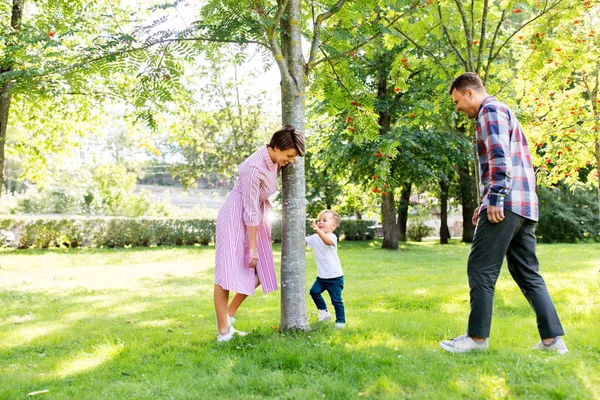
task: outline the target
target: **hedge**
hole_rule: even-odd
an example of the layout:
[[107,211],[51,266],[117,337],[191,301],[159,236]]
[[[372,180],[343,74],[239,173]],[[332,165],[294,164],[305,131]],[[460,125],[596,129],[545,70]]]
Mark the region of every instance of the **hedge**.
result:
[[[52,217],[46,216],[20,217],[0,217],[0,245],[11,245],[20,249],[33,248],[68,247],[112,247],[162,245],[190,245],[197,244],[206,245],[214,242],[216,221],[207,219],[132,218],[116,217]],[[370,240],[374,238],[374,231],[371,227],[373,221],[355,221],[343,220],[335,232],[341,240]],[[272,223],[272,240],[277,243],[281,243],[281,221]],[[14,241],[9,242],[3,232],[14,235]],[[311,235],[310,221],[306,221],[306,234]]]
[[29,248],[70,247],[112,247],[162,245],[188,245],[199,244],[206,245],[214,241],[215,220],[199,219],[136,218],[110,217],[55,217],[39,216],[37,217],[0,217],[0,231],[10,232],[14,235],[15,243],[8,243],[5,236],[0,234],[0,245],[10,245],[22,249]]
[[[334,232],[340,240],[358,241],[363,240],[372,240],[375,236],[375,230],[371,227],[374,225],[374,221],[357,220],[341,220],[340,225]],[[277,221],[272,223],[272,241],[276,243],[281,243],[281,221]],[[307,236],[312,234],[313,230],[310,226],[311,220],[306,220],[306,232]]]

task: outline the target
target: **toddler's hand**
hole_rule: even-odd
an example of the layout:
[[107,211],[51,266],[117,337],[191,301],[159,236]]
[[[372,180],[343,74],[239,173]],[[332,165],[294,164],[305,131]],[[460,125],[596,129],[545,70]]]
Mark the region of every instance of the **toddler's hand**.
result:
[[319,229],[316,223],[314,222],[316,221],[311,221],[311,227],[315,232],[319,230]]

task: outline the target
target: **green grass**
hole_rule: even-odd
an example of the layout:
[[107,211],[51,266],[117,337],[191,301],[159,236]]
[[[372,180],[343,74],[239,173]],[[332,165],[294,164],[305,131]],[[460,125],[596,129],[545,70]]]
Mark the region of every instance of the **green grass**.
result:
[[[538,251],[542,270],[567,333],[566,340],[571,352],[563,356],[529,350],[538,339],[534,314],[504,267],[497,286],[490,350],[477,354],[448,354],[439,349],[438,341],[464,333],[469,308],[466,263],[469,247],[458,242],[444,247],[433,243],[407,244],[398,252],[380,250],[380,242],[340,243],[340,255],[345,272],[344,297],[348,322],[346,330],[335,330],[332,323],[316,324],[315,308],[307,293],[312,332],[279,333],[279,293],[264,295],[259,291],[240,308],[236,328],[252,334],[225,344],[217,344],[212,297],[214,247],[130,249],[107,249],[0,251],[0,399],[25,399],[30,391],[49,390],[35,398],[60,399],[136,399],[281,398],[298,399],[395,398],[442,399],[463,398],[600,399],[600,244],[540,245]],[[315,277],[314,258],[308,253],[307,287]]]

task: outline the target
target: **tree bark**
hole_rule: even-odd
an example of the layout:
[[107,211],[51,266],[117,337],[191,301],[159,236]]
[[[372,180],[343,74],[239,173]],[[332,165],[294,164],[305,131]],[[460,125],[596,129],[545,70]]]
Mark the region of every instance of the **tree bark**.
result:
[[463,231],[462,240],[466,243],[472,243],[474,234],[475,227],[472,223],[472,217],[477,205],[475,200],[476,194],[475,178],[470,172],[471,162],[467,161],[459,165],[459,185],[462,208],[462,221]]
[[406,234],[407,230],[408,214],[408,210],[410,203],[410,195],[412,187],[412,182],[404,185],[401,192],[401,196],[398,208],[398,240],[403,242],[407,242],[407,238]]
[[440,199],[440,233],[439,231],[440,239],[440,244],[448,244],[449,239],[448,216],[447,212],[448,202],[448,194],[449,184],[450,183],[443,179],[440,182],[440,188],[441,192]]
[[[5,179],[4,171],[5,159],[5,151],[7,128],[10,108],[12,83],[10,80],[1,84],[0,95],[0,197],[1,197]],[[22,18],[24,0],[13,0],[13,3],[11,15],[11,26],[14,31],[19,31]],[[0,69],[0,73],[8,72],[13,70],[14,64],[12,61]]]
[[[306,217],[304,163],[303,157],[297,157],[294,163],[284,168],[282,172],[282,238],[281,261],[281,315],[280,330],[294,329],[305,330],[310,329],[306,304],[305,224]],[[300,131],[304,133],[305,125],[305,86],[306,82],[305,65],[302,54],[301,38],[301,0],[290,0],[285,11],[287,17],[281,21],[281,50],[288,69],[287,73],[282,71],[281,93],[282,99],[282,122],[293,126]]]
[[381,207],[383,220],[382,223],[384,238],[383,237],[382,247],[383,249],[398,250],[398,232],[396,220],[394,197],[393,192],[389,192],[382,196],[382,203]]
[[[382,248],[394,250],[398,250],[398,232],[393,192],[391,190],[384,195],[381,196],[382,202],[381,208],[382,212],[382,220],[384,238],[382,244]],[[386,64],[385,59],[385,55],[380,56],[380,64],[378,70],[378,88],[377,97],[385,101],[387,94],[387,78],[389,75],[389,69]],[[391,125],[391,116],[388,110],[383,109],[378,112],[379,116],[378,121],[380,134],[384,135],[389,132]]]

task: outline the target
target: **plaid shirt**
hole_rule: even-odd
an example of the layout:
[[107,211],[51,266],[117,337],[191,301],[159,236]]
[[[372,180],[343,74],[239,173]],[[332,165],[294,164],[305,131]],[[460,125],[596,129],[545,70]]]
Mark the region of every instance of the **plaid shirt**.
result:
[[477,150],[480,166],[481,188],[482,194],[481,211],[489,205],[503,207],[523,217],[536,221],[538,220],[538,199],[536,193],[536,182],[530,154],[525,136],[515,115],[506,105],[489,96],[482,103],[478,111],[476,131]]

